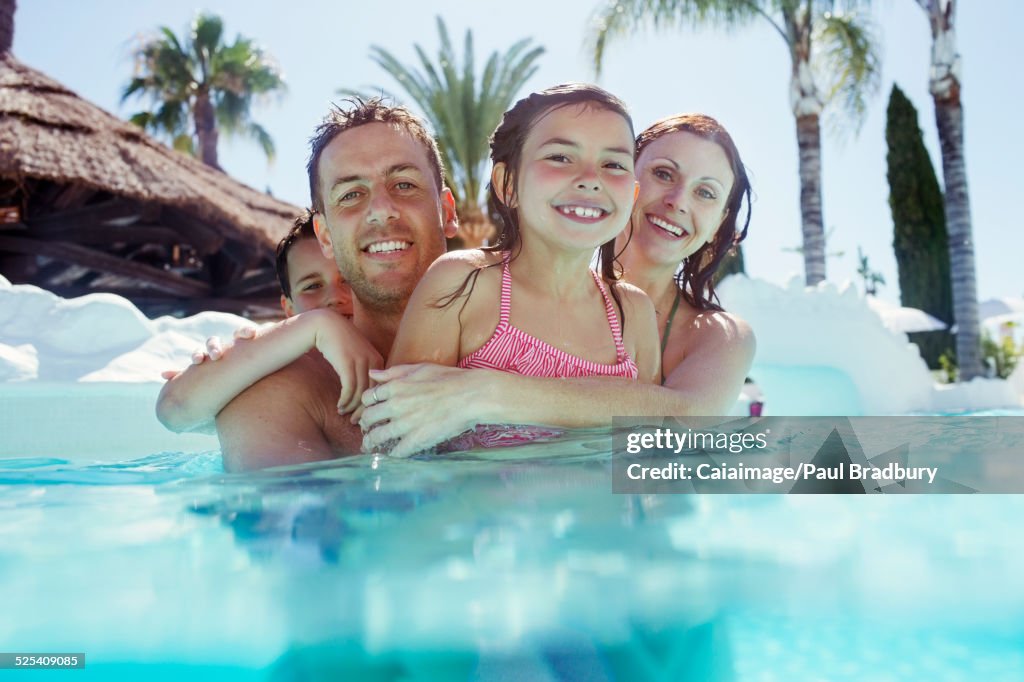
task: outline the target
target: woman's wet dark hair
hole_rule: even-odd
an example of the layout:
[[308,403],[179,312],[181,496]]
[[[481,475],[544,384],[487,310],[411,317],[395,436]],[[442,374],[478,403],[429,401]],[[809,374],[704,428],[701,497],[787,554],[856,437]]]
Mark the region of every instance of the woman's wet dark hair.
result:
[[[722,310],[714,290],[714,276],[722,262],[731,250],[746,238],[751,217],[751,188],[748,176],[735,144],[729,134],[721,124],[712,117],[701,114],[678,114],[661,119],[650,126],[636,138],[636,155],[637,161],[646,147],[656,140],[666,135],[678,132],[687,132],[718,144],[726,154],[735,180],[726,202],[727,215],[717,230],[713,239],[685,259],[675,279],[684,300],[698,310]],[[738,217],[745,197],[747,208],[742,230],[737,229]]]
[[[523,146],[529,133],[542,117],[555,110],[570,106],[581,106],[611,111],[622,116],[633,136],[632,120],[624,102],[614,95],[595,85],[571,82],[554,86],[532,94],[518,101],[506,112],[490,139],[491,158],[492,164],[505,163],[504,185],[499,189],[488,183],[488,207],[491,215],[499,218],[497,242],[481,250],[492,252],[508,252],[513,260],[521,249],[521,232],[517,210],[505,204],[500,197],[515,197]],[[621,275],[621,269],[616,268],[614,237],[600,247],[600,262],[601,274],[605,281],[611,284],[611,293],[622,315],[620,298],[615,286]],[[480,270],[501,264],[495,263],[473,271],[456,291],[437,302],[439,308],[448,305],[461,296],[468,286],[471,292]]]

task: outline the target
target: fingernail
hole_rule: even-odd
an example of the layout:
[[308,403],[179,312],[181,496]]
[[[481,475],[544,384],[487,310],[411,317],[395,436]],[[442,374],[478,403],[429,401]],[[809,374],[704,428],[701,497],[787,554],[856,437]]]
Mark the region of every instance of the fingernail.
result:
[[370,376],[379,375],[383,374],[386,371],[384,370],[370,369],[369,372]]

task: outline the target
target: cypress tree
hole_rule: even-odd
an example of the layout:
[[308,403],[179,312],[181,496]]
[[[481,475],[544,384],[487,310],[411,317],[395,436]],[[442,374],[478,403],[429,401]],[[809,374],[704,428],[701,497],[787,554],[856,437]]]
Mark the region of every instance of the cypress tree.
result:
[[[897,263],[902,305],[921,309],[951,326],[953,319],[948,239],[942,194],[918,124],[918,112],[901,90],[894,84],[888,105],[886,130],[888,179],[890,190],[889,202],[894,226],[894,250]],[[924,358],[930,367],[937,368],[939,355],[956,347],[949,331],[913,333],[909,338],[918,345]]]

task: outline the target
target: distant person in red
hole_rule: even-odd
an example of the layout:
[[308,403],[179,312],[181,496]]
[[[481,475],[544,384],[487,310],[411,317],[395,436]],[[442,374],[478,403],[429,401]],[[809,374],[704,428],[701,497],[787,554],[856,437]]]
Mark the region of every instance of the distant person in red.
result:
[[741,394],[749,400],[749,416],[754,417],[761,417],[764,404],[763,394],[757,384],[749,376],[744,380],[744,385]]

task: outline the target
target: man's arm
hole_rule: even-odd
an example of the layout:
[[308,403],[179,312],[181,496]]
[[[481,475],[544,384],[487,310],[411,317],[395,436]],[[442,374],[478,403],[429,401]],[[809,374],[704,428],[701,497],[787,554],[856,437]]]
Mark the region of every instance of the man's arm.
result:
[[255,382],[296,360],[313,348],[320,350],[331,363],[341,379],[341,392],[337,400],[339,408],[349,412],[357,406],[359,397],[368,386],[367,372],[370,368],[384,366],[378,353],[347,320],[335,312],[325,309],[310,311],[283,321],[259,333],[254,339],[240,339],[226,351],[220,360],[193,365],[166,383],[160,393],[156,407],[157,417],[169,430],[180,432],[206,428],[230,401]]

